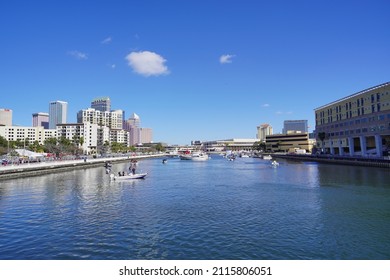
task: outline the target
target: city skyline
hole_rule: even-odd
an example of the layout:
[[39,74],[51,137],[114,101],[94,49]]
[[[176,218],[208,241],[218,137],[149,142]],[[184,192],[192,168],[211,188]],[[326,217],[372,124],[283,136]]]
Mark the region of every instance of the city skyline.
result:
[[210,3],[195,1],[146,1],[141,3],[100,1],[91,6],[88,2],[67,1],[55,3],[20,1],[1,4],[4,15],[0,18],[4,43],[0,46],[2,61],[0,72],[2,76],[0,107],[13,110],[13,125],[31,126],[31,114],[38,112],[47,112],[47,104],[54,99],[68,102],[68,122],[75,122],[78,111],[90,106],[90,101],[99,96],[110,96],[112,107],[141,115],[145,127],[153,127],[154,141],[175,144],[188,144],[193,140],[203,140],[256,137],[256,127],[263,123],[271,123],[275,134],[282,131],[284,120],[308,120],[310,132],[315,128],[314,108],[389,80],[390,70],[386,67],[390,57],[388,47],[390,39],[387,18],[390,5],[387,1],[332,1],[324,3],[279,1],[275,3],[260,1],[214,1]]

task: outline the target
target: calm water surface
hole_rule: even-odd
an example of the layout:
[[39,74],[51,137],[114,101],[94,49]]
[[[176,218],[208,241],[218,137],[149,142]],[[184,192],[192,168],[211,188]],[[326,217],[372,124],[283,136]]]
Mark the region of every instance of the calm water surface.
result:
[[[150,173],[146,179],[129,182],[110,182],[103,167],[59,173],[37,177],[0,181],[0,259],[390,259],[390,170],[282,161],[279,168],[271,168],[269,162],[258,159],[244,158],[231,162],[215,155],[212,160],[205,162],[194,162],[171,159],[164,165],[160,159],[140,161],[138,170]],[[126,170],[128,164],[114,164],[114,171]]]

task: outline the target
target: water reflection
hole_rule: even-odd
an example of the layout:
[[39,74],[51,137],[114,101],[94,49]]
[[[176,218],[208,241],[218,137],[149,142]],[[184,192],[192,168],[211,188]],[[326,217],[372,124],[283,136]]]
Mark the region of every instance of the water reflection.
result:
[[[210,161],[200,163],[172,160],[163,166],[160,160],[141,161],[138,169],[149,173],[147,179],[128,182],[111,182],[103,167],[70,171],[35,177],[2,182],[0,186],[0,259],[313,259],[390,258],[390,238],[387,233],[390,226],[390,192],[388,184],[388,171],[382,169],[327,165],[281,161],[279,168],[272,168],[269,162],[256,159],[238,159],[233,163],[221,158],[214,158]],[[116,164],[113,172],[126,170],[127,164]]]

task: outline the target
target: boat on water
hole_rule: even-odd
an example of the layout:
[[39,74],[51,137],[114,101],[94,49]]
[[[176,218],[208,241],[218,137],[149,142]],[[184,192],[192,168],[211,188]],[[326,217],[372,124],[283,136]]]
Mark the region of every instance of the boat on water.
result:
[[110,179],[113,181],[123,181],[137,179],[144,179],[147,175],[147,173],[143,173],[133,174],[132,173],[125,175],[121,176],[117,176],[113,174],[110,174]]
[[209,159],[209,156],[207,154],[203,153],[194,153],[193,155],[192,153],[192,158],[190,158],[194,161],[205,161]]
[[231,154],[227,156],[227,160],[230,161],[234,161],[236,158],[237,157],[233,154]]
[[272,156],[270,155],[264,155],[263,158],[265,160],[272,160]]
[[278,167],[279,165],[279,163],[275,160],[274,159],[271,163],[272,167]]
[[203,161],[205,161],[209,159],[209,157],[206,153],[200,152],[192,152],[194,153],[180,155],[180,159],[183,160]]

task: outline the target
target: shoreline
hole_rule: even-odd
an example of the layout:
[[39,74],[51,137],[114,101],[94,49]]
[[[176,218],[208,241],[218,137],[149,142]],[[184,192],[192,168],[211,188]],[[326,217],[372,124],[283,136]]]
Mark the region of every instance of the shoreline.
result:
[[134,159],[139,160],[143,159],[156,158],[161,157],[166,155],[163,154],[159,154],[155,155],[124,156],[120,157],[105,158],[87,159],[85,162],[84,159],[75,160],[57,161],[50,161],[35,163],[27,163],[16,165],[0,166],[0,181],[3,180],[18,178],[34,176],[38,176],[48,174],[55,172],[60,172],[72,170],[82,168],[90,168],[99,166],[103,166],[104,163],[109,161],[114,164],[128,161]]
[[289,160],[302,161],[309,161],[330,164],[335,164],[355,166],[377,167],[382,168],[390,168],[390,160],[380,159],[376,158],[350,157],[345,157],[326,155],[328,156],[320,155],[307,155],[285,154],[272,154],[272,157],[277,158],[281,158]]

